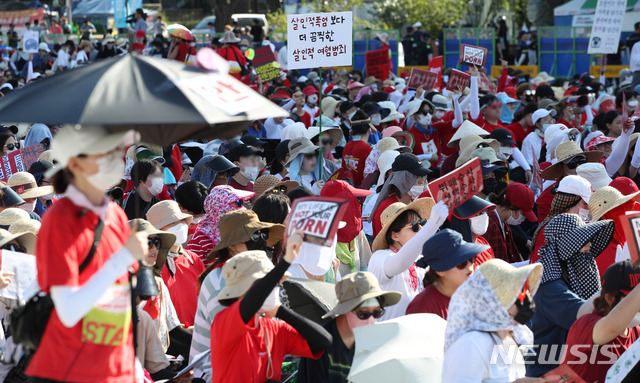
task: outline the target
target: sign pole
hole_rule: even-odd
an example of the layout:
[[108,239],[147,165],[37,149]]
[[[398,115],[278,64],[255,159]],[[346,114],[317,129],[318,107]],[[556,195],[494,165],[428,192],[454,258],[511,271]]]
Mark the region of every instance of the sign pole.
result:
[[319,129],[319,175],[320,181],[322,178],[323,162],[322,139],[322,115],[323,117],[322,110],[322,96],[323,74],[323,69],[320,65],[319,69],[320,73],[319,74],[320,81],[319,94],[319,125],[318,123]]

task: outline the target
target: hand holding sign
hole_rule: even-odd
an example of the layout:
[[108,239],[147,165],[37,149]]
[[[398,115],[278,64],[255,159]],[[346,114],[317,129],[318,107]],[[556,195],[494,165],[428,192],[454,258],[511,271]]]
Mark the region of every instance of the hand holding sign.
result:
[[480,162],[478,158],[474,158],[452,172],[429,183],[428,188],[435,201],[443,201],[450,210],[460,205],[483,190],[483,180]]
[[291,264],[298,256],[303,242],[304,234],[302,231],[298,230],[291,235],[287,238],[286,252],[284,256],[285,261]]
[[461,44],[460,61],[463,64],[470,66],[477,66],[482,67],[485,63],[487,55],[487,49],[481,47],[465,44]]

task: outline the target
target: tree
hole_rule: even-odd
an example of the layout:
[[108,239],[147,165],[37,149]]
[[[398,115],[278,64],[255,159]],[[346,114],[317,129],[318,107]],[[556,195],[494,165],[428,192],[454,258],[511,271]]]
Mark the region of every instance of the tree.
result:
[[303,0],[303,5],[309,9],[313,13],[336,12],[340,10],[350,10],[358,8],[364,4],[363,0]]
[[399,29],[408,24],[412,24],[416,22],[421,22],[423,26],[422,29],[427,32],[433,37],[437,36],[442,30],[445,24],[452,25],[464,18],[468,8],[467,0],[386,0],[376,4],[373,14],[389,29]]

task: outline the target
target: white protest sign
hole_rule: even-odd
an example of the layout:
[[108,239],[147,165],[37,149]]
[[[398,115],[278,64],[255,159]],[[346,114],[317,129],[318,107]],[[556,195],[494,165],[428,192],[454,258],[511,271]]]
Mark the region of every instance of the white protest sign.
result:
[[618,51],[623,19],[625,13],[627,0],[598,0],[588,47],[588,54],[610,54]]
[[37,273],[35,256],[27,254],[15,252],[7,250],[0,251],[1,267],[1,271],[12,272],[16,275],[12,277],[12,283],[0,290],[0,298],[4,298],[26,300],[37,292]]
[[39,45],[39,34],[37,31],[25,30],[24,33],[23,44],[23,48],[25,52],[32,53],[37,53]]
[[292,15],[287,16],[288,31],[287,38],[288,69],[302,69],[319,67],[352,66],[352,12],[336,12],[334,13],[323,13]]
[[287,237],[299,230],[305,234],[305,242],[309,242],[323,246],[330,246],[338,229],[339,222],[342,217],[347,206],[346,201],[335,198],[325,197],[307,197],[296,200],[293,204],[290,212],[285,221],[287,233]]

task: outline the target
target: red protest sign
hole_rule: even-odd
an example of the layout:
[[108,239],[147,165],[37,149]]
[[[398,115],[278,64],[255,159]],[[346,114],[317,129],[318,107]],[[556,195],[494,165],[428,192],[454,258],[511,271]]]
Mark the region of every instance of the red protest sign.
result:
[[366,72],[367,76],[372,76],[379,80],[383,81],[389,78],[389,71],[391,64],[390,62],[389,51],[388,49],[383,49],[381,50],[372,51],[370,52],[366,52],[365,59],[366,57]]
[[438,56],[429,60],[429,71],[436,74],[437,75],[437,79],[436,83],[435,88],[440,89],[442,85],[442,78],[443,60],[443,56]]
[[421,85],[425,91],[431,90],[436,88],[437,78],[437,74],[423,69],[413,68],[410,75],[409,81],[407,85],[408,89],[416,89]]
[[482,72],[478,72],[478,86],[480,90],[491,91],[492,93],[496,93],[497,89],[497,87],[489,81],[488,77]]
[[545,382],[554,383],[587,383],[572,369],[567,365],[561,365],[557,368],[552,370],[546,374],[541,377],[546,378]]
[[297,230],[302,231],[305,235],[304,241],[324,246],[331,246],[338,229],[339,223],[347,207],[347,201],[336,198],[322,197],[308,197],[297,199],[292,205],[291,210],[285,221],[286,231],[287,238]]
[[0,180],[5,181],[6,182],[11,175],[18,172],[26,172],[33,163],[37,161],[41,153],[45,151],[44,146],[40,144],[16,150],[1,158],[0,159]]
[[482,67],[485,63],[487,55],[487,49],[481,47],[465,44],[461,44],[460,51],[460,62],[465,65],[472,66]]
[[29,23],[33,25],[35,20],[42,21],[44,14],[44,8],[40,8],[38,9],[33,9],[14,11],[6,11],[0,12],[0,25],[3,27],[8,27],[13,23],[16,27],[16,31],[22,30],[25,23]]
[[464,90],[465,88],[469,87],[470,83],[470,75],[466,73],[453,69],[452,70],[446,88],[447,90],[454,91],[458,89]]
[[452,172],[429,183],[428,186],[429,191],[436,202],[443,200],[450,210],[465,202],[483,190],[483,180],[481,164],[478,158],[474,158]]
[[280,77],[280,70],[279,65],[276,61],[276,58],[273,52],[269,46],[258,48],[255,52],[254,58],[252,59],[252,63],[254,67],[259,78],[264,82]]

